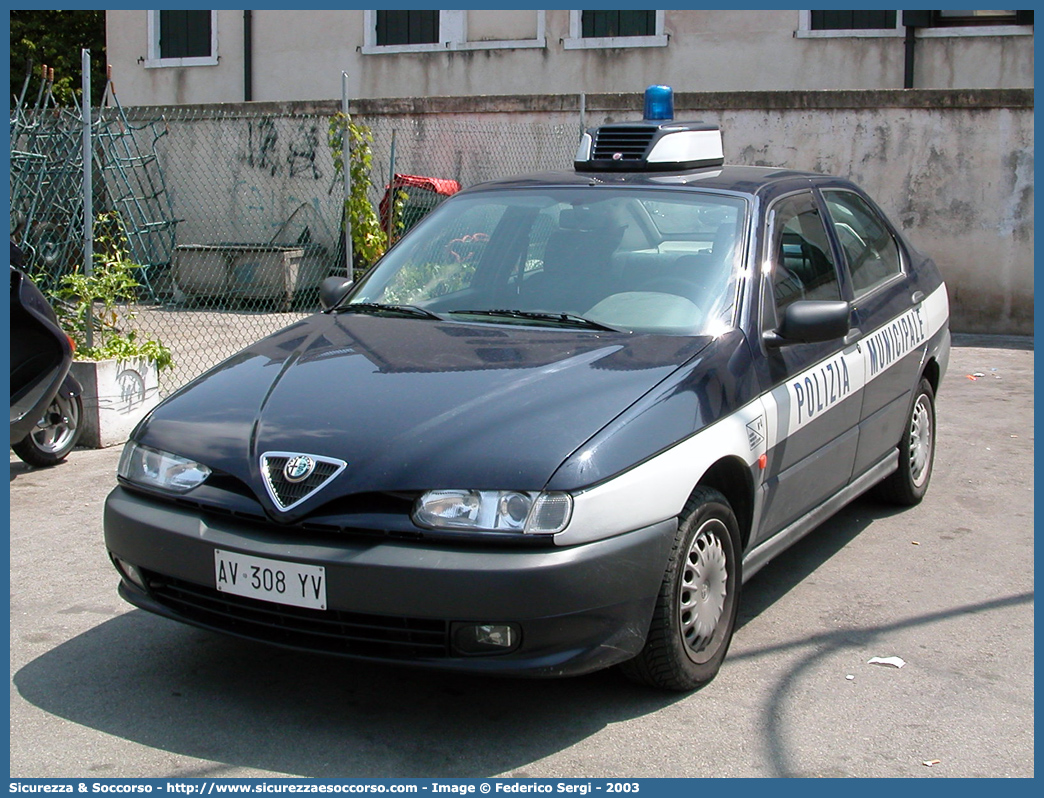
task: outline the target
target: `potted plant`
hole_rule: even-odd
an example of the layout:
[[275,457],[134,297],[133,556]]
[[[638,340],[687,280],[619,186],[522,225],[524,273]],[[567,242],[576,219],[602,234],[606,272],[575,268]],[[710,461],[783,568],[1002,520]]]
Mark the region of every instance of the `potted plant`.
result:
[[[75,271],[62,277],[53,291],[62,324],[74,341],[75,348],[72,372],[82,386],[83,412],[80,445],[95,448],[102,448],[124,442],[136,424],[159,400],[158,372],[173,365],[172,353],[162,342],[143,334],[133,326],[136,314],[132,309],[141,287],[135,271],[140,267],[129,258],[126,237],[117,213],[99,216],[96,226],[94,262],[91,275]],[[92,333],[88,346],[88,324]]]

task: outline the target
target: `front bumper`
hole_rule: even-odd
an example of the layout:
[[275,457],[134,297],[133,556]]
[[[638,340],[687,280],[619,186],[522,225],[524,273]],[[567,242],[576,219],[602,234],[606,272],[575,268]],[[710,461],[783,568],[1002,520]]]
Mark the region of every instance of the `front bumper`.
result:
[[[149,498],[117,486],[105,500],[105,539],[110,555],[139,568],[145,576],[146,590],[124,579],[119,592],[129,602],[154,613],[205,628],[292,648],[383,661],[408,662],[441,669],[529,676],[566,676],[594,671],[633,657],[643,646],[676,529],[674,519],[603,540],[567,548],[478,547],[358,537],[308,536],[301,532],[206,513]],[[325,567],[328,610],[306,610],[220,594],[215,590],[214,549]],[[465,655],[452,646],[453,630],[461,623],[511,623],[521,630],[521,644],[509,653]]]

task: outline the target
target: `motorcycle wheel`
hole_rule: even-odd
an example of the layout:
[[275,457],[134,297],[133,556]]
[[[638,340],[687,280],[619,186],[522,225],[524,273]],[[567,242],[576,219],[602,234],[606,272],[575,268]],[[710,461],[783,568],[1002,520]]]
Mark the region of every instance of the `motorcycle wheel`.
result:
[[65,459],[75,446],[80,436],[83,413],[83,404],[80,396],[58,396],[51,402],[37,426],[22,440],[10,446],[19,458],[31,466],[46,467],[55,465]]

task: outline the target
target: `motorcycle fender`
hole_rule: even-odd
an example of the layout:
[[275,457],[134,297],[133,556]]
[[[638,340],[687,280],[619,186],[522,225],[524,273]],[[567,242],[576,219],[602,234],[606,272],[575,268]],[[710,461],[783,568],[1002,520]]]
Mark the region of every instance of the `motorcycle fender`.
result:
[[65,377],[59,389],[58,393],[73,397],[82,395],[82,386],[70,371]]

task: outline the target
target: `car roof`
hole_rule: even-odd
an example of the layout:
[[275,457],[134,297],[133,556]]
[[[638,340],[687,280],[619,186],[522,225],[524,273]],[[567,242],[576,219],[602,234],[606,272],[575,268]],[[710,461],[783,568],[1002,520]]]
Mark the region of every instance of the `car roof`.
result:
[[548,172],[499,179],[475,185],[459,193],[464,194],[483,191],[522,188],[591,186],[645,187],[695,189],[735,192],[753,196],[769,190],[776,193],[792,188],[807,188],[812,181],[847,182],[827,175],[783,168],[760,166],[722,165],[722,166],[682,171]]

